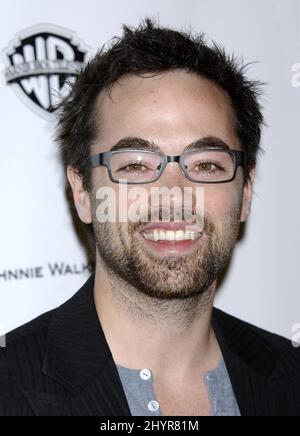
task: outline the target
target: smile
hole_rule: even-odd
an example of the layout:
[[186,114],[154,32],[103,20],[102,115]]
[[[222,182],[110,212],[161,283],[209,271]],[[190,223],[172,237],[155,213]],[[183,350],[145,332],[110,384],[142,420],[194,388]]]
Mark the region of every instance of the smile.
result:
[[159,241],[176,241],[195,240],[201,237],[201,233],[200,232],[196,232],[185,230],[187,231],[181,230],[174,231],[170,230],[166,231],[161,229],[155,229],[151,231],[146,231],[142,233],[145,239],[152,241],[158,242]]
[[160,256],[174,257],[182,255],[192,254],[202,244],[203,236],[203,229],[196,225],[191,225],[184,223],[154,223],[146,225],[139,233],[139,235],[145,246],[152,254]]

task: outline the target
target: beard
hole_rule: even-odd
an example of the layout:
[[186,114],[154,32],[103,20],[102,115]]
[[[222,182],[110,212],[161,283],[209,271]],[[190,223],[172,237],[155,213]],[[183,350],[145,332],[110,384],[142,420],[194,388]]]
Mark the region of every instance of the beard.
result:
[[93,225],[97,249],[104,266],[109,274],[144,295],[162,301],[195,299],[204,295],[222,272],[229,262],[238,237],[240,225],[239,219],[241,208],[237,207],[229,214],[220,228],[215,224],[209,215],[204,216],[203,240],[199,247],[193,254],[174,257],[158,257],[151,254],[143,245],[137,235],[145,223],[99,223],[96,217],[96,205],[93,205]]

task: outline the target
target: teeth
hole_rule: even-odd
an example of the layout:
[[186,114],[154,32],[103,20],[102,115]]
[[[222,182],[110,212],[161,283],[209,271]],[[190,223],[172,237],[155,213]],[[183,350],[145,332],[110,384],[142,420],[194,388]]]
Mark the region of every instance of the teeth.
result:
[[162,241],[166,240],[166,234],[162,229],[159,233],[159,240],[163,240]]
[[202,234],[198,232],[188,231],[179,230],[177,231],[166,231],[157,229],[153,229],[155,230],[144,233],[144,237],[148,240],[155,241],[155,242],[160,241],[174,241],[193,240],[198,239],[201,235]]
[[164,234],[166,234],[166,240],[168,241],[172,241],[176,240],[176,233],[172,231],[168,231]]
[[176,231],[176,241],[181,241],[185,239],[185,232],[182,230],[178,230],[180,231]]

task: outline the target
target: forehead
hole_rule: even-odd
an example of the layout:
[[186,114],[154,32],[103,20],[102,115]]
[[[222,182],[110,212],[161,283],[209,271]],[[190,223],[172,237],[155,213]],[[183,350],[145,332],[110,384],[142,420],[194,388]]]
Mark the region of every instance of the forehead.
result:
[[101,142],[104,148],[108,149],[121,139],[130,136],[140,137],[156,143],[166,152],[174,153],[180,153],[186,144],[202,137],[215,136],[221,139],[233,148],[239,148],[238,140],[234,128],[234,114],[230,104],[230,100],[226,93],[209,81],[184,71],[176,70],[171,72],[157,74],[156,76],[146,74],[141,77],[133,75],[124,76],[118,82],[114,84],[109,93],[105,90],[99,95],[97,103],[97,114],[101,127]]

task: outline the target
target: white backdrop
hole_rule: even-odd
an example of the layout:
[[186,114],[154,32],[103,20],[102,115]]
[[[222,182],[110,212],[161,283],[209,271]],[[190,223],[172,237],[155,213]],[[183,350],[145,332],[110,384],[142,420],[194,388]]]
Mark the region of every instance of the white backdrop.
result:
[[[1,4],[0,25],[0,51],[12,47],[16,35],[25,30],[45,23],[71,30],[83,41],[83,53],[89,48],[87,56],[92,55],[98,47],[115,35],[120,35],[122,22],[134,26],[146,15],[159,17],[161,25],[206,32],[208,37],[216,40],[247,62],[259,61],[248,68],[248,76],[268,83],[263,100],[268,127],[264,131],[262,146],[266,151],[259,163],[252,214],[247,227],[246,237],[237,247],[229,273],[218,296],[217,306],[255,324],[288,337],[292,337],[292,326],[300,321],[299,253],[300,193],[299,173],[300,155],[299,133],[300,93],[300,0],[112,0],[108,1],[98,0],[11,0]],[[0,335],[61,304],[75,293],[88,276],[85,255],[75,235],[63,192],[63,179],[53,138],[54,122],[44,117],[46,110],[33,110],[39,107],[24,96],[19,86],[4,84],[3,73],[7,59],[6,55],[2,57],[2,80],[0,88],[0,193]],[[20,270],[25,270],[30,278],[20,277]]]

